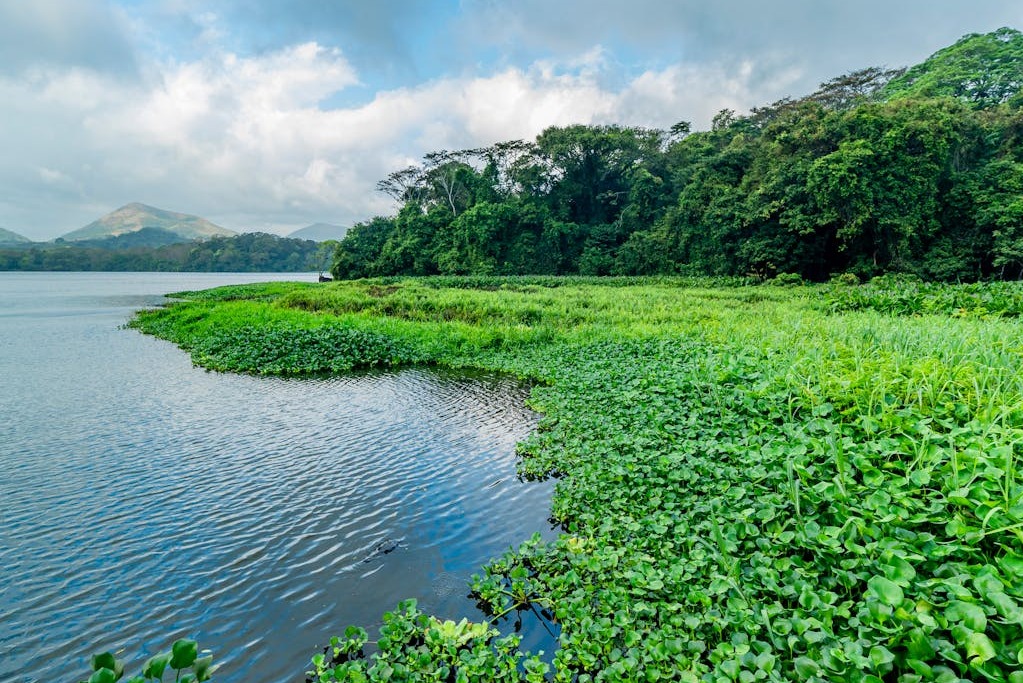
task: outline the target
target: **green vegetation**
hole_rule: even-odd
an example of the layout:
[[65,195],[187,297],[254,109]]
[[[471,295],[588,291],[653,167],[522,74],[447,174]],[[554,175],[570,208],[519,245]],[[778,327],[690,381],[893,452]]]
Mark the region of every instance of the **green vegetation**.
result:
[[1023,284],[1016,282],[979,283],[952,287],[923,282],[914,278],[886,276],[874,280],[861,287],[838,288],[831,291],[827,297],[833,311],[873,310],[896,315],[916,315],[924,313],[936,313],[964,317],[1017,317],[1023,314]]
[[[472,579],[472,591],[493,622],[444,622],[420,612],[412,601],[387,614],[377,642],[354,626],[313,659],[311,675],[317,681],[900,681],[1023,681],[1023,333],[1016,319],[1020,287],[936,286],[882,280],[866,285],[802,286],[791,276],[774,285],[732,287],[675,279],[476,278],[383,279],[304,286],[272,283],[187,294],[189,300],[137,315],[132,325],[192,349],[194,361],[224,370],[283,373],[417,362],[508,371],[538,382],[529,400],[545,417],[520,450],[523,476],[558,478],[552,511],[563,533],[551,543],[535,537],[491,563]],[[529,609],[561,628],[554,660],[520,651],[518,635],[499,635],[502,616]]]
[[[169,651],[155,655],[146,662],[140,674],[127,679],[126,683],[149,683],[155,681],[162,682],[165,674],[174,671],[175,675],[173,679],[175,683],[203,683],[211,678],[214,668],[212,664],[212,655],[199,656],[198,644],[192,640],[180,639],[175,642]],[[80,683],[115,683],[124,677],[124,663],[116,658],[112,653],[105,652],[92,657],[90,663],[93,671],[89,679]]]
[[1003,103],[1018,95],[1023,85],[1023,34],[1006,27],[988,34],[969,34],[953,45],[938,51],[925,62],[908,70],[891,81],[885,88],[885,94],[892,97],[920,97],[949,96],[965,100],[980,108]]
[[548,128],[533,141],[509,141],[482,148],[427,154],[422,163],[393,173],[378,185],[401,205],[396,216],[375,218],[352,227],[342,242],[331,271],[340,279],[397,275],[504,275],[519,274],[776,276],[787,272],[819,282],[846,271],[865,279],[888,272],[911,273],[928,280],[1020,279],[1023,269],[1023,33],[1002,28],[988,35],[970,35],[905,72],[870,68],[837,77],[806,97],[779,101],[742,116],[726,109],[716,116],[710,131],[693,132],[684,120],[666,131],[618,126],[573,126]]
[[80,243],[60,242],[49,244],[33,243],[29,245],[0,249],[0,271],[149,271],[188,272],[305,272],[323,270],[328,264],[337,242],[317,243],[313,241],[285,238],[263,233],[247,233],[230,237],[215,237],[202,241],[184,241],[167,231],[146,228],[124,235]]

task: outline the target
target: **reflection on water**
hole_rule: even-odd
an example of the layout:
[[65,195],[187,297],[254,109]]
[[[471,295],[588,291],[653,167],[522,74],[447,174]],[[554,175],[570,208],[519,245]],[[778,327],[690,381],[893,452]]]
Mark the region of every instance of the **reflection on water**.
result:
[[[136,306],[157,302],[159,293],[231,282],[230,276],[0,273],[0,376],[4,377],[0,429],[0,552],[0,680],[53,681],[84,675],[92,651],[123,649],[133,668],[177,637],[193,636],[223,664],[218,680],[299,681],[314,648],[352,622],[372,628],[401,598],[416,597],[424,609],[443,617],[478,616],[466,594],[467,579],[482,563],[534,532],[548,529],[550,485],[518,482],[514,473],[514,445],[535,425],[535,415],[523,407],[525,388],[505,378],[417,370],[302,381],[219,375],[192,368],[185,354],[167,343],[117,328]],[[525,645],[542,643],[541,632],[528,635]]]

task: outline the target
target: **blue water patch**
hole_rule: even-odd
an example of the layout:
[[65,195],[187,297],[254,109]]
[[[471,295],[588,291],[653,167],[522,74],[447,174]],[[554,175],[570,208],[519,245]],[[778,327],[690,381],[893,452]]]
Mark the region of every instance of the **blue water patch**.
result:
[[[85,676],[92,652],[118,649],[133,666],[179,637],[194,637],[222,663],[218,680],[299,681],[316,647],[351,623],[373,630],[383,612],[414,596],[422,608],[443,618],[480,617],[468,595],[468,578],[487,560],[539,530],[549,535],[550,484],[520,482],[515,475],[514,445],[534,427],[537,416],[523,406],[527,388],[505,377],[419,370],[300,380],[224,375],[198,369],[173,345],[120,327],[138,305],[159,301],[159,293],[266,279],[266,275],[0,273],[0,374],[4,384],[0,402],[0,566],[5,567],[0,600],[0,681],[51,681]],[[549,636],[535,628],[523,646],[544,644]]]

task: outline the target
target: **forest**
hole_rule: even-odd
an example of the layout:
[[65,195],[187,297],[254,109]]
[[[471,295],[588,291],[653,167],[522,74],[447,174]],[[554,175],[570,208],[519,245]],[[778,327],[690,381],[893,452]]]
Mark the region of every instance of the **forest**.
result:
[[887,273],[908,273],[933,282],[1023,278],[1023,33],[1005,27],[989,34],[970,34],[911,69],[868,68],[833,78],[805,97],[784,99],[742,114],[726,109],[716,115],[709,131],[696,131],[684,120],[664,130],[618,125],[576,125],[547,128],[533,141],[513,140],[482,148],[428,153],[421,163],[392,173],[377,185],[399,203],[396,215],[375,217],[355,226],[340,244],[331,270],[340,279],[396,275],[507,275],[526,274],[742,276],[767,279],[784,274],[820,282],[846,272],[861,280]]
[[[324,270],[329,263],[336,242],[317,243],[312,241],[280,237],[264,233],[246,233],[229,237],[216,237],[203,241],[178,242],[158,246],[132,245],[133,233],[119,238],[91,241],[81,245],[74,243],[57,243],[0,249],[0,271],[139,271],[162,272],[306,272]],[[144,229],[137,233],[151,233],[164,231]],[[115,240],[119,243],[116,247],[110,243]]]

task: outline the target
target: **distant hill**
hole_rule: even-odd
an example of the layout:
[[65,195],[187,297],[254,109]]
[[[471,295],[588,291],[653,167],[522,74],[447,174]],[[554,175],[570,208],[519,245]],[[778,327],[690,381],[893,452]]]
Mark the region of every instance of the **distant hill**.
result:
[[[72,240],[75,247],[88,247],[112,250],[129,249],[144,247],[152,248],[192,241],[192,239],[166,229],[151,227],[144,227],[142,229],[97,239]],[[61,238],[58,242],[68,242],[67,238]]]
[[328,240],[341,240],[347,232],[349,228],[336,225],[323,223],[315,223],[290,233],[288,237],[293,238],[311,240],[320,242]]
[[32,241],[27,238],[14,232],[1,228],[0,229],[0,243],[28,243]]
[[237,234],[197,216],[164,210],[138,203],[130,203],[81,228],[68,233],[61,238],[67,242],[103,239],[140,231],[146,228],[152,228],[175,234],[184,240],[206,239],[217,236],[232,236]]
[[[145,229],[99,240],[81,240],[70,242],[60,239],[48,243],[0,244],[0,271],[122,271],[229,272],[284,272],[309,273],[324,269],[324,245],[311,240],[292,239],[264,233],[245,233],[233,236],[184,241],[173,233],[154,228]],[[156,241],[175,242],[152,246]]]

